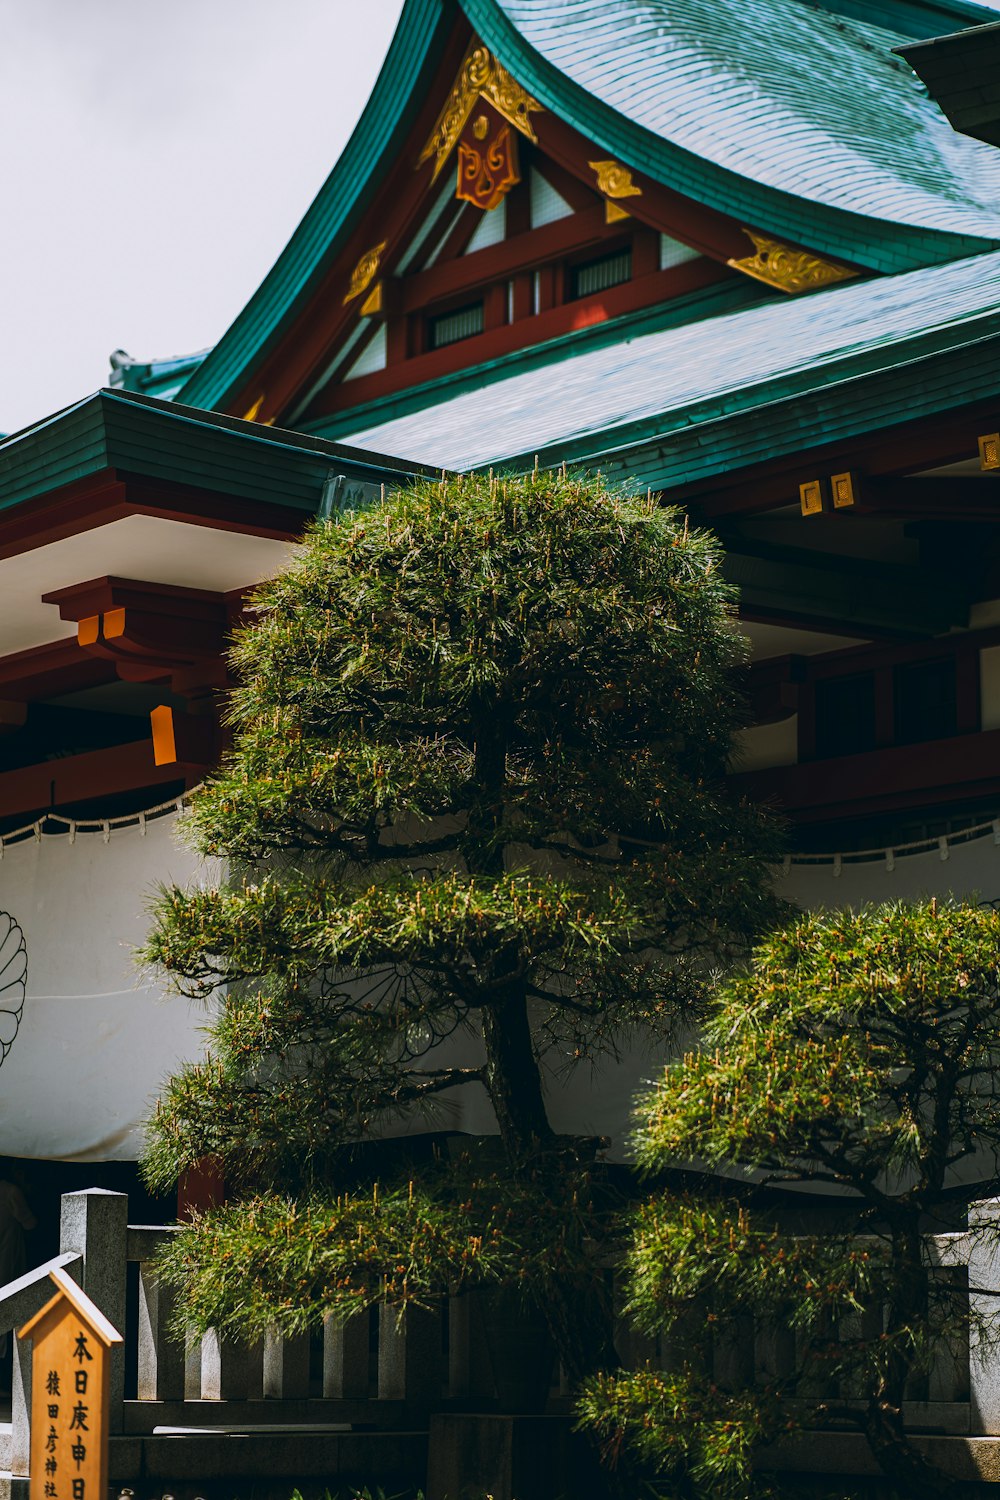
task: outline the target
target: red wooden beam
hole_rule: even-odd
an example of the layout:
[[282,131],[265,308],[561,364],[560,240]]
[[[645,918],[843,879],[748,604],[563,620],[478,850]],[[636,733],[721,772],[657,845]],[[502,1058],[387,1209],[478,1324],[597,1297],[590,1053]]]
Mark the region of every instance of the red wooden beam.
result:
[[520,271],[529,270],[610,239],[622,239],[622,225],[605,225],[603,206],[596,207],[509,238],[445,264],[436,263],[426,270],[406,277],[401,284],[403,311],[422,310],[442,298],[456,296],[467,290],[478,289],[495,280],[509,278]]
[[309,420],[366,403],[387,395],[529,346],[666,301],[729,278],[737,274],[706,259],[700,259],[616,286],[593,296],[555,306],[518,321],[340,385],[330,385],[318,393],[301,420]]
[[[745,235],[741,221],[700,204],[636,171],[632,174],[634,185],[641,187],[641,194],[623,199],[621,204],[633,218],[690,245],[701,253],[724,263],[729,259],[748,256],[753,248]],[[596,175],[589,162],[607,155],[551,112],[537,117],[536,126],[540,150],[593,192],[597,191]]]
[[218,751],[215,727],[208,719],[190,721],[202,728],[193,730],[191,738],[199,741],[197,748],[188,742],[188,759],[158,766],[154,763],[152,738],[0,773],[0,812],[5,819],[34,816],[77,806],[181,780],[189,787],[202,778],[216,762]]
[[115,681],[116,672],[112,663],[87,656],[81,649],[75,636],[0,658],[0,694],[3,698],[26,702],[58,696]]
[[812,823],[861,818],[922,805],[943,804],[996,795],[1000,790],[1000,729],[960,735],[946,739],[876,750],[871,752],[733,775],[731,783],[756,801],[772,804],[800,823]]

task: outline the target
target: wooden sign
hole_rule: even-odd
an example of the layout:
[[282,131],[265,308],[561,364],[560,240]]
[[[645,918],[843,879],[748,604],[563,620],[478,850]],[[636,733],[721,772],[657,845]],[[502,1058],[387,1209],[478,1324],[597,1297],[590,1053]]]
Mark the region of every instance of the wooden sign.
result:
[[49,1273],[57,1292],[36,1315],[19,1330],[18,1337],[33,1339],[30,1461],[30,1500],[106,1500],[108,1479],[110,1348],[123,1340],[106,1317],[66,1273],[58,1269]]

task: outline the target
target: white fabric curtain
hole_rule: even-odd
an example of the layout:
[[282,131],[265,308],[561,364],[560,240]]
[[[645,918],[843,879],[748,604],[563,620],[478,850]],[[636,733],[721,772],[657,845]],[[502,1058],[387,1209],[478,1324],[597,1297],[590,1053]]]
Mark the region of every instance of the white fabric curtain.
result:
[[[0,906],[23,931],[28,960],[23,1009],[16,1031],[10,1015],[2,1018],[9,1047],[0,1068],[0,1155],[82,1161],[137,1159],[142,1149],[142,1125],[163,1081],[182,1060],[197,1057],[203,1050],[204,1011],[138,971],[133,954],[148,926],[147,904],[157,884],[173,879],[186,884],[210,872],[173,838],[176,816],[165,816],[148,824],[143,837],[135,825],[112,830],[108,842],[99,834],[30,839],[6,849],[0,867]],[[6,989],[3,1001],[8,1010],[18,991]]]

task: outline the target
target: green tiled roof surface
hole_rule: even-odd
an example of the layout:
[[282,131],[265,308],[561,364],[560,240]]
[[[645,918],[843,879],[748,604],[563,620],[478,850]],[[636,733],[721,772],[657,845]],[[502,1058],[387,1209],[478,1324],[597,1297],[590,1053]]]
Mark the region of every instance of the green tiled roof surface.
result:
[[[821,205],[914,228],[995,240],[1000,238],[1000,154],[955,133],[908,66],[889,51],[906,36],[792,0],[562,0],[498,0],[522,39],[557,71],[590,96],[661,141],[755,183]],[[739,213],[736,201],[722,205]]]
[[[705,423],[738,425],[735,419],[752,418],[758,432],[765,407],[780,425],[802,423],[793,440],[799,444],[836,436],[844,423],[900,421],[915,410],[923,386],[917,363],[978,344],[975,356],[961,355],[969,378],[982,389],[964,393],[965,400],[990,394],[985,363],[1000,366],[1000,251],[896,276],[845,284],[792,301],[771,302],[679,327],[667,328],[498,379],[390,421],[349,430],[341,423],[337,439],[412,460],[459,469],[542,456],[593,462],[670,437],[673,483],[694,477],[694,455]],[[711,462],[722,468],[767,456],[732,446],[717,431],[711,440]],[[858,401],[864,381],[890,371],[885,393]],[[948,406],[950,373],[934,397],[940,407]]]

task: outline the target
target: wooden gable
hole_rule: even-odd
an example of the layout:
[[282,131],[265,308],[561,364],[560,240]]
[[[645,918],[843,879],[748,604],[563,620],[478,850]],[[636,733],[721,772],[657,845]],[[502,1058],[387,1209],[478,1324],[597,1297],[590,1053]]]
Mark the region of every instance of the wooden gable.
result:
[[232,414],[286,426],[302,426],[388,395],[643,309],[653,308],[725,280],[749,276],[786,292],[808,290],[858,273],[778,242],[627,167],[533,99],[460,21],[443,52],[425,103],[383,181],[332,261],[322,281],[274,347],[229,401]]

